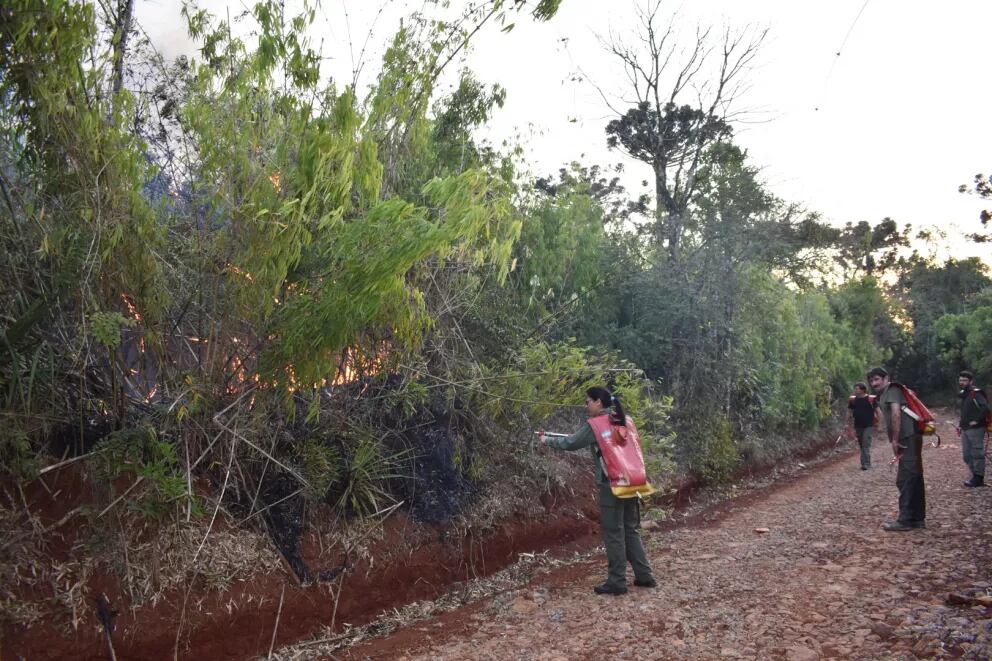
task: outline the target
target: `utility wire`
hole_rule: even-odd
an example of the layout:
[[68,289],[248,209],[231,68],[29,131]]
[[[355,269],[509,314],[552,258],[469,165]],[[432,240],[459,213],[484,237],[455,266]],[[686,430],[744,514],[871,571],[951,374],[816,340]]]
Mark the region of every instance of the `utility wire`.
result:
[[[865,0],[856,16],[850,25],[843,39],[839,48],[836,52],[824,81],[824,87],[821,99],[826,95],[827,88],[834,69],[856,25],[859,21],[870,1],[871,0]],[[815,112],[819,110],[820,105],[822,105],[822,99],[820,104],[814,108]]]
[[859,20],[870,1],[871,0],[865,0],[862,6],[848,30],[842,42],[840,49],[835,53],[839,57],[852,33],[855,26]]

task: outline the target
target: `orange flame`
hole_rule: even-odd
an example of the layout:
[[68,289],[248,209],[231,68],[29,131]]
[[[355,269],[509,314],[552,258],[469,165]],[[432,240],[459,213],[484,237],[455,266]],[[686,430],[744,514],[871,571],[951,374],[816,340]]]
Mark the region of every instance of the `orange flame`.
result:
[[245,278],[250,282],[254,282],[254,278],[252,274],[234,265],[228,264],[227,266],[227,270],[236,274],[240,275]]
[[142,316],[138,311],[133,301],[133,297],[128,294],[122,293],[121,297],[125,304],[128,310],[131,315],[136,321],[141,322],[142,320]]
[[337,372],[331,381],[332,385],[343,385],[357,381],[361,376],[373,376],[381,372],[384,368],[386,359],[389,354],[389,343],[382,343],[374,356],[366,358],[353,349],[347,349],[342,352]]

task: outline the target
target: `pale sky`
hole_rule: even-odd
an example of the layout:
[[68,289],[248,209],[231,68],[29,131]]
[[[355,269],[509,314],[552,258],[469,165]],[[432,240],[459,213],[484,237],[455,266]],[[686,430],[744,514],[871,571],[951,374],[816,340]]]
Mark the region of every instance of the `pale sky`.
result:
[[[987,118],[992,108],[992,87],[987,79],[992,53],[987,31],[992,22],[992,1],[952,0],[942,3],[883,0],[838,0],[828,3],[803,0],[689,0],[663,3],[662,16],[672,16],[688,42],[698,24],[742,28],[748,25],[770,29],[749,79],[750,88],[737,105],[756,121],[737,127],[737,142],[746,148],[773,193],[788,201],[802,203],[835,224],[865,220],[874,223],[887,216],[916,227],[936,226],[953,237],[979,229],[978,212],[991,204],[957,192],[958,186],[992,170],[992,137]],[[600,44],[597,34],[634,38],[634,6],[644,0],[564,0],[555,19],[539,25],[522,17],[508,35],[492,29],[480,35],[464,62],[483,81],[507,88],[507,102],[483,134],[495,143],[519,135],[534,174],[553,173],[573,159],[604,166],[625,160],[627,187],[637,194],[642,179],[650,179],[649,167],[607,150],[604,127],[613,115],[591,83],[572,80],[581,69],[608,94],[625,95],[624,80],[616,63]],[[356,58],[372,27],[360,85],[373,82],[384,43],[392,36],[400,17],[425,3],[395,0],[380,14],[378,0],[322,0],[314,35],[322,43],[331,76],[350,81],[352,50]],[[136,14],[160,50],[167,55],[190,51],[177,0],[139,1]],[[957,241],[956,256],[988,256],[989,248]],[[227,0],[202,0],[201,5],[224,16]],[[243,10],[245,4],[229,3],[232,16]]]

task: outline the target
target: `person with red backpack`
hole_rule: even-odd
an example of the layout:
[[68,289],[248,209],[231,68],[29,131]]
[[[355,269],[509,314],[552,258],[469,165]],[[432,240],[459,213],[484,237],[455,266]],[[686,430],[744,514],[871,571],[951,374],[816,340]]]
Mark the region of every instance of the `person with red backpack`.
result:
[[888,438],[898,463],[896,482],[899,493],[899,516],[897,520],[883,523],[883,529],[887,531],[907,531],[925,527],[925,491],[922,458],[923,432],[908,405],[910,400],[903,385],[892,381],[884,368],[876,367],[868,372],[868,382],[879,396],[878,403],[886,422]]
[[973,385],[974,376],[970,371],[964,370],[959,373],[960,396],[961,400],[960,429],[963,460],[971,471],[972,477],[963,484],[967,487],[984,487],[985,461],[985,437],[989,421],[990,406],[984,391]]
[[[594,387],[587,390],[585,404],[589,420],[576,432],[569,436],[544,436],[543,441],[550,447],[560,450],[576,450],[590,446],[596,461],[596,480],[598,488],[601,520],[608,563],[608,576],[605,583],[594,588],[597,594],[621,595],[627,593],[626,565],[629,560],[634,572],[634,586],[652,588],[657,586],[638,532],[640,525],[639,498],[620,498],[615,495],[600,446],[612,441],[605,437],[633,430],[632,437],[636,438],[636,429],[624,412],[620,401],[605,388]],[[643,458],[640,467],[643,474]]]
[[848,418],[851,430],[859,445],[861,452],[861,470],[868,470],[871,465],[871,448],[873,427],[878,419],[878,411],[877,396],[867,394],[867,384],[860,382],[854,385],[854,393],[849,399],[848,407],[849,413]]

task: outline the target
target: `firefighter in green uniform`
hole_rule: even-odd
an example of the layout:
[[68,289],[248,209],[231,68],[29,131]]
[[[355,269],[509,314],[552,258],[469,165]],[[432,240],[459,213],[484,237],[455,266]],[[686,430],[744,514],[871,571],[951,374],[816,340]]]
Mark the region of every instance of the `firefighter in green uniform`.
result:
[[[560,450],[578,450],[589,446],[596,461],[596,481],[598,486],[601,521],[608,563],[608,577],[605,583],[594,588],[597,594],[621,595],[627,593],[626,564],[630,563],[634,572],[634,585],[640,587],[655,587],[656,583],[638,532],[640,521],[639,501],[635,498],[620,499],[614,496],[599,452],[595,434],[590,424],[586,422],[578,431],[567,437],[544,437],[548,446]],[[619,400],[604,388],[595,387],[587,390],[586,410],[589,417],[601,416],[612,406],[614,410],[612,424],[625,425],[626,418]]]
[[884,416],[889,440],[898,465],[896,483],[899,493],[899,516],[897,520],[884,523],[882,528],[887,531],[906,531],[925,528],[925,491],[922,456],[923,437],[912,418],[905,411],[907,401],[900,387],[891,381],[887,372],[882,367],[875,367],[868,374],[869,385],[879,394],[878,404]]

